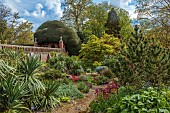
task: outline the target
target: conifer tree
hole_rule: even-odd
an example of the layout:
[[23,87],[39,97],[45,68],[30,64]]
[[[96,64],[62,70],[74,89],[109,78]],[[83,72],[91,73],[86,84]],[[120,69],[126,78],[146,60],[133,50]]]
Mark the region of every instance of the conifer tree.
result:
[[170,50],[162,47],[153,39],[147,39],[143,38],[142,34],[138,27],[136,25],[134,29],[135,33],[131,34],[134,35],[126,42],[126,46],[122,50],[119,55],[117,55],[112,66],[113,71],[119,78],[122,85],[126,85],[129,84],[138,86],[143,86],[147,84],[150,85],[155,86],[159,86],[163,84],[167,84],[170,79]]

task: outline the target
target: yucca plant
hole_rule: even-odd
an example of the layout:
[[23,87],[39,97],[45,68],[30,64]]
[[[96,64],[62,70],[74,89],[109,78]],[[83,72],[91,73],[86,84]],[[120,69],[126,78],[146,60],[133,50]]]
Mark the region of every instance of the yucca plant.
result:
[[0,81],[4,81],[6,78],[6,76],[10,75],[14,75],[14,74],[16,70],[16,69],[8,65],[9,64],[4,61],[5,60],[0,60]]
[[39,104],[41,104],[39,106],[41,110],[45,111],[50,110],[52,109],[50,108],[54,108],[59,105],[60,101],[57,99],[56,92],[60,84],[55,83],[57,82],[51,81],[49,81],[45,83],[45,89],[40,98]]
[[17,66],[17,64],[19,60],[24,58],[24,54],[21,54],[21,52],[14,51],[9,49],[2,49],[0,52],[0,58],[4,60],[9,62],[9,64],[13,66]]
[[0,82],[0,108],[1,112],[10,113],[15,113],[19,112],[17,113],[26,112],[31,112],[26,106],[25,108],[24,102],[22,100],[23,97],[27,95],[27,91],[25,89],[25,83],[23,82],[19,82],[15,77],[15,76],[10,75],[12,76],[7,76],[6,80]]
[[28,85],[31,89],[31,87],[35,88],[34,87],[44,88],[44,87],[40,80],[39,81],[35,75],[36,71],[36,69],[37,69],[41,66],[41,62],[40,62],[38,57],[34,56],[32,57],[28,57],[27,55],[26,59],[21,61],[18,66],[17,70],[20,75],[22,76],[20,76],[27,84],[28,82]]
[[[24,98],[24,101],[31,110],[31,107],[38,104],[37,102],[38,102],[40,94],[42,93],[45,88],[44,87],[43,83],[37,78],[35,74],[37,69],[41,66],[41,62],[39,61],[38,57],[34,56],[33,57],[29,57],[27,56],[25,60],[21,60],[21,61],[18,66],[17,69],[19,77],[18,75],[18,77],[26,83],[26,88],[28,91],[29,96],[28,94],[28,96]],[[32,109],[34,109],[33,107]]]

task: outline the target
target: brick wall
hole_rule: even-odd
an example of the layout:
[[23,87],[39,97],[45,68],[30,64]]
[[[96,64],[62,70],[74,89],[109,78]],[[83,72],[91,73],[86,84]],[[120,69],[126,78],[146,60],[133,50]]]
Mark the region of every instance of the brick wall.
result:
[[31,53],[39,57],[41,61],[47,61],[48,57],[50,56],[50,52],[57,52],[57,54],[65,53],[65,48],[60,49],[62,48],[55,48],[41,47],[27,46],[10,45],[4,44],[0,44],[0,49],[9,49],[17,51],[22,50],[26,53],[26,54],[31,55]]

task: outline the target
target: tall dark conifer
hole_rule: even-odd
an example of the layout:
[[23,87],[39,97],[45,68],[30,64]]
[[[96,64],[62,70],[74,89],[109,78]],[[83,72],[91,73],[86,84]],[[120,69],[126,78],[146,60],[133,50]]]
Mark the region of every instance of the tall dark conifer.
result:
[[120,27],[119,22],[120,20],[115,10],[114,9],[113,7],[109,13],[108,14],[107,24],[106,22],[105,26],[107,30],[105,32],[110,35],[114,35],[116,37],[120,38],[120,34],[119,31],[121,30]]

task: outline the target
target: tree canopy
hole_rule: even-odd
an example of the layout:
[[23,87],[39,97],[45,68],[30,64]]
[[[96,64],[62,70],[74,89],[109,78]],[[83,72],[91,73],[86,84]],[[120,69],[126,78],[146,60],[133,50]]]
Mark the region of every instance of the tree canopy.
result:
[[104,61],[104,56],[109,55],[116,55],[118,53],[120,45],[120,40],[112,35],[104,34],[103,37],[99,38],[94,35],[93,34],[89,40],[88,40],[87,44],[82,44],[82,48],[81,48],[79,56],[83,59],[81,60],[87,61],[91,61],[93,63],[97,61],[98,62],[102,61],[103,59]]
[[86,10],[87,10],[88,5],[92,3],[92,0],[64,0],[64,10],[63,15],[61,19],[63,21],[68,25],[74,28],[77,32],[81,31],[82,27],[83,21],[85,21],[85,16],[83,15],[83,11]]
[[24,22],[20,19],[19,14],[20,13],[12,13],[10,8],[7,7],[0,2],[0,39],[2,42],[3,43],[9,43],[9,44],[13,43],[24,44],[28,44],[33,43],[33,36],[33,32],[31,31],[33,27],[32,28],[32,23],[28,22],[29,21],[24,21]]
[[58,43],[60,39],[61,35],[62,36],[64,44],[66,48],[66,49],[70,55],[77,55],[80,49],[80,39],[74,31],[74,30],[67,26],[63,23],[60,21],[55,20],[51,21],[47,21],[40,26],[36,31],[34,35],[34,38],[36,38],[38,43]]
[[136,0],[137,1],[136,10],[137,14],[138,12],[138,19],[140,22],[140,24],[144,30],[146,37],[150,37],[157,38],[161,43],[164,47],[170,47],[170,13],[170,1],[168,0]]
[[108,12],[113,8],[114,8],[117,14],[120,19],[120,35],[122,35],[122,37],[130,37],[130,34],[133,29],[131,25],[131,21],[129,15],[127,11],[121,8],[118,8],[112,5],[107,2],[104,2],[96,4],[92,3],[91,0],[69,0],[65,0],[65,9],[63,13],[63,17],[60,19],[63,21],[68,25],[72,27],[78,32],[78,36],[79,36],[82,42],[87,42],[88,38],[90,35],[94,35],[98,37],[99,38],[103,36],[105,32],[106,28],[105,25],[107,21],[108,16]]

